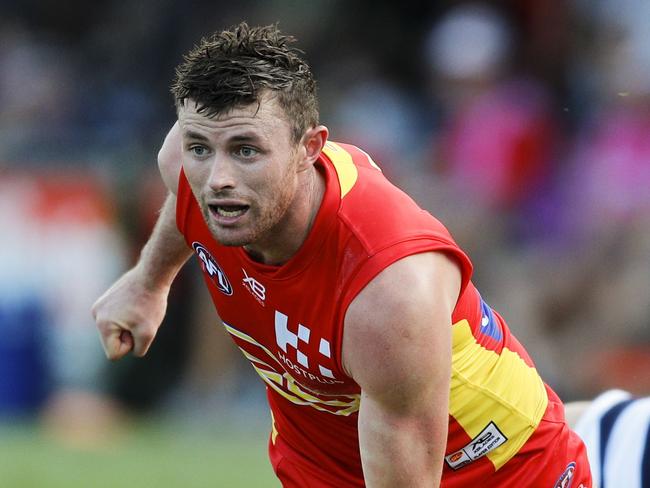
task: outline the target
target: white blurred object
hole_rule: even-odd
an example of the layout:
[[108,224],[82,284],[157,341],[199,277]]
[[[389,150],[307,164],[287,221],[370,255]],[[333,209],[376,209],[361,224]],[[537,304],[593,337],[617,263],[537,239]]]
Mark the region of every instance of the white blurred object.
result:
[[441,75],[456,79],[481,78],[500,70],[510,55],[512,38],[510,26],[504,17],[487,5],[473,4],[457,7],[449,12],[434,26],[427,39],[427,56],[430,66]]
[[407,94],[397,86],[385,80],[363,79],[352,85],[339,96],[331,117],[331,125],[334,135],[342,142],[349,142],[359,146],[369,153],[380,166],[385,165],[384,170],[391,165],[394,171],[412,168],[419,159],[424,149],[422,143],[426,136],[420,113],[416,104]]

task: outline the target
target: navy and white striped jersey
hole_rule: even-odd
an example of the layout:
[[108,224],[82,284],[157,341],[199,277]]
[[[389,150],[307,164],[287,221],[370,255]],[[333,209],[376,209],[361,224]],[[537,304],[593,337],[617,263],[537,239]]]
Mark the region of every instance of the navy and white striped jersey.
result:
[[637,398],[622,390],[609,390],[598,396],[581,416],[574,429],[585,442],[592,471],[594,486],[602,488],[650,488],[650,397]]

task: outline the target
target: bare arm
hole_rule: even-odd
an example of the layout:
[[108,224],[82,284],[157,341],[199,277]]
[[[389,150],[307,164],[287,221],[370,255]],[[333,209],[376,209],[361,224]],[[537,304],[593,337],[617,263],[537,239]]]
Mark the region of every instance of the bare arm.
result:
[[169,290],[176,275],[191,254],[175,222],[176,198],[175,194],[180,168],[180,139],[175,143],[178,136],[176,124],[168,135],[159,154],[159,165],[163,179],[169,188],[170,192],[163,206],[151,236],[143,248],[137,264],[108,289],[93,305],[92,310],[107,357],[112,360],[119,359],[131,351],[137,356],[143,356],[148,350],[165,315]]
[[361,292],[351,305],[346,315],[343,348],[344,367],[362,388],[359,418],[359,439],[364,475],[368,487],[414,488],[439,486],[447,437],[449,392],[451,371],[451,316],[460,288],[460,273],[456,265],[442,253],[425,253],[404,258],[384,270]]
[[134,269],[142,276],[143,286],[152,291],[168,291],[179,270],[192,254],[176,224],[176,196],[170,193],[164,203],[153,231],[147,242],[142,249],[139,259]]

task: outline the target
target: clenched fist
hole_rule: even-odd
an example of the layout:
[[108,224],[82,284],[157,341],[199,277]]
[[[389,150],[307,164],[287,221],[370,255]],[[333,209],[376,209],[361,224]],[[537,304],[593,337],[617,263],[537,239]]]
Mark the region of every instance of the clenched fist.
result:
[[136,267],[126,273],[107,290],[95,303],[92,308],[92,313],[101,337],[103,347],[109,360],[118,360],[132,350],[135,356],[144,356],[149,348],[164,317],[166,311],[169,288],[152,289],[146,286],[146,277],[140,268]]

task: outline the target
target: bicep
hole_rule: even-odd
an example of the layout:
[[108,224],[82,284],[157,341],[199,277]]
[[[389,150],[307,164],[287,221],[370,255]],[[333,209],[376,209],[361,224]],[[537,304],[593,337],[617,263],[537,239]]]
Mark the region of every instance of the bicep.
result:
[[168,190],[175,195],[177,193],[178,181],[182,163],[182,142],[179,124],[177,121],[167,134],[158,154],[158,165],[161,176]]
[[368,284],[351,305],[346,316],[343,340],[343,363],[347,371],[362,389],[359,416],[359,439],[364,471],[370,486],[432,486],[440,480],[447,433],[449,393],[451,370],[451,316],[460,288],[460,273],[455,263],[442,254],[429,253],[408,257],[390,266]]

